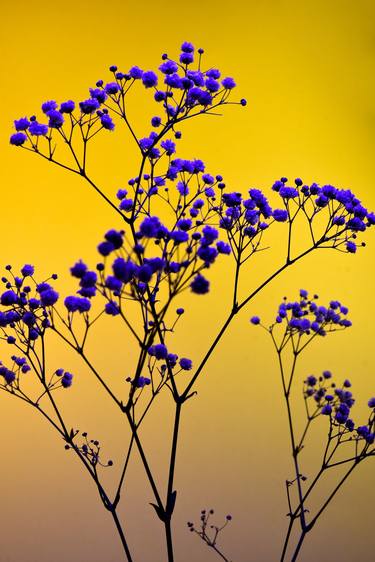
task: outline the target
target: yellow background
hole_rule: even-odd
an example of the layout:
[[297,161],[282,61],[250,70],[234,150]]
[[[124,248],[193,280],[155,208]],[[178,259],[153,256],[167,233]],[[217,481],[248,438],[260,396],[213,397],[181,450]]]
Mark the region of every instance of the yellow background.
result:
[[[36,112],[45,99],[83,99],[98,78],[108,78],[107,67],[116,63],[125,72],[133,63],[145,68],[156,68],[164,51],[174,56],[185,39],[205,48],[207,66],[218,66],[238,82],[237,96],[248,98],[248,107],[225,107],[224,117],[192,121],[185,129],[180,155],[203,158],[212,173],[222,173],[230,189],[269,188],[274,180],[284,175],[353,189],[369,208],[375,208],[373,143],[374,131],[374,3],[370,1],[273,1],[218,3],[211,0],[175,3],[67,0],[63,3],[18,1],[15,7],[3,0],[1,28],[1,264],[35,263],[42,277],[54,271],[60,272],[59,290],[63,295],[74,287],[67,270],[80,257],[95,263],[95,248],[107,228],[122,224],[87,185],[70,174],[7,144],[13,119]],[[215,507],[219,519],[230,511],[234,519],[221,541],[224,551],[236,562],[269,562],[277,560],[286,523],[285,479],[291,476],[286,423],[275,360],[265,334],[249,325],[248,319],[254,312],[269,320],[284,293],[292,297],[301,286],[319,294],[324,299],[338,298],[350,307],[354,328],[319,342],[307,352],[298,377],[330,368],[341,379],[351,377],[357,397],[356,420],[366,415],[365,401],[374,394],[373,315],[374,232],[365,237],[369,245],[355,256],[329,252],[317,252],[276,280],[237,318],[200,379],[197,396],[184,409],[176,481],[178,500],[175,514],[176,562],[215,560],[214,554],[186,531],[186,520],[197,520],[201,507]],[[49,427],[30,409],[3,393],[0,398],[0,562],[118,562],[121,558],[119,539],[88,478]],[[367,461],[355,474],[308,538],[300,560],[308,562],[331,560],[370,562],[373,558],[374,464]],[[70,424],[101,440],[105,451],[116,463],[106,477],[109,484],[120,463],[121,442],[127,435],[124,422],[80,363],[55,342],[51,342],[51,370],[61,365],[75,372],[75,386],[61,398]],[[187,298],[187,313],[173,342],[177,352],[199,361],[230,306],[225,258],[210,274],[213,290],[207,298]],[[138,461],[133,462],[121,510],[137,562],[162,562],[163,533],[147,503],[153,499]],[[137,172],[131,140],[119,129],[98,139],[91,161],[92,174],[110,196]],[[114,386],[129,373],[135,354],[115,320],[99,329],[90,344],[96,362]],[[164,483],[170,435],[170,411],[168,401],[161,402],[146,425],[144,435],[159,482]],[[244,292],[275,266],[265,252],[247,269],[243,282]],[[149,132],[144,115],[144,91],[133,103],[134,122],[141,123],[139,137]],[[324,432],[311,439],[304,470],[308,474]],[[6,359],[10,348],[4,347],[1,358]]]

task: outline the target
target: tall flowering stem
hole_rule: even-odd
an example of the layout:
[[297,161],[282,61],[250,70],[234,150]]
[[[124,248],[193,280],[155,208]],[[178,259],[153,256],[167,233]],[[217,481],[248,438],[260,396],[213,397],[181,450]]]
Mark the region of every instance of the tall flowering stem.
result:
[[[349,415],[355,402],[350,390],[351,384],[347,378],[340,387],[333,381],[331,372],[327,370],[318,377],[310,375],[303,381],[303,397],[306,415],[305,427],[299,433],[296,428],[293,412],[292,392],[297,372],[297,361],[301,354],[313,341],[330,333],[349,328],[352,322],[347,318],[348,309],[337,300],[332,300],[328,306],[319,305],[317,294],[310,298],[307,291],[300,290],[299,300],[290,302],[285,298],[278,308],[275,322],[268,327],[262,324],[258,316],[252,317],[251,322],[264,328],[271,337],[277,355],[286,410],[294,472],[293,479],[286,479],[286,487],[289,523],[281,555],[281,562],[288,560],[296,561],[306,537],[354,469],[365,459],[375,454],[374,444],[375,438],[375,399],[371,398],[368,403],[371,413],[365,425],[357,426]],[[319,419],[322,423],[325,417],[329,422],[327,440],[324,446],[320,468],[314,476],[310,485],[305,484],[308,479],[301,467],[301,454],[304,448],[306,438],[314,421]],[[344,465],[349,467],[339,479],[333,489],[314,514],[306,507],[308,498],[318,485],[323,475],[330,469]],[[297,535],[295,544],[291,545],[294,530]],[[293,499],[291,492],[294,488],[296,492]],[[299,520],[299,530],[294,529]]]
[[[1,301],[0,325],[3,339],[23,354],[17,361],[28,361],[42,389],[39,399],[29,397],[23,389],[23,363],[18,370],[4,368],[2,389],[30,403],[42,413],[79,457],[94,480],[104,506],[111,512],[128,562],[133,559],[116,512],[134,448],[138,451],[153,494],[153,506],[164,527],[168,562],[175,561],[172,522],[177,495],[175,477],[182,410],[185,402],[194,396],[197,379],[237,314],[278,275],[316,249],[328,248],[354,254],[359,246],[357,236],[375,223],[375,218],[350,191],[331,186],[305,185],[298,177],[290,187],[286,177],[276,181],[272,187],[275,207],[259,189],[250,189],[246,197],[236,191],[227,192],[223,176],[208,173],[203,160],[176,158],[177,144],[182,135],[180,128],[186,120],[214,114],[228,104],[246,105],[246,100],[230,101],[235,82],[231,77],[223,77],[217,68],[204,68],[203,50],[185,41],[177,61],[163,54],[158,73],[133,66],[126,73],[110,66],[110,81],[98,80],[86,99],[77,104],[71,100],[60,103],[50,100],[42,104],[42,120],[34,116],[17,118],[10,142],[82,177],[121,220],[121,227],[108,230],[97,247],[100,261],[93,269],[80,259],[69,270],[79,285],[76,294],[66,296],[62,310],[58,305],[59,295],[48,279],[40,283],[34,278],[34,268],[26,264],[16,276],[9,265]],[[55,390],[71,388],[74,375],[55,366],[48,380],[47,373],[45,343],[50,332],[55,333],[78,354],[104,391],[122,413],[130,433],[113,499],[102,487],[100,469],[114,464],[101,462],[99,443],[76,430],[68,430],[54,395]],[[233,280],[226,319],[196,368],[190,358],[172,352],[174,331],[183,321],[184,308],[173,305],[187,289],[199,297],[210,292],[209,271],[219,259],[232,260]],[[139,168],[125,188],[118,189],[114,200],[94,179],[90,170],[90,147],[95,136],[115,131],[119,123],[124,125],[139,152]],[[125,381],[123,391],[117,396],[88,353],[87,342],[93,329],[103,316],[114,317],[140,351]],[[166,490],[161,491],[141,438],[140,427],[162,391],[169,393],[174,411]],[[242,274],[243,268],[265,248],[269,227],[286,229],[286,251],[272,273],[250,292]],[[151,93],[158,107],[158,114],[150,118],[151,133],[139,134],[128,109],[128,98],[138,86]],[[310,240],[305,249],[296,254],[293,245],[293,235],[298,217],[303,218]],[[50,417],[40,405],[46,399],[52,404],[55,417]],[[156,204],[163,207],[162,217],[155,214]],[[305,522],[302,508],[298,515]],[[78,443],[79,434],[85,440]]]

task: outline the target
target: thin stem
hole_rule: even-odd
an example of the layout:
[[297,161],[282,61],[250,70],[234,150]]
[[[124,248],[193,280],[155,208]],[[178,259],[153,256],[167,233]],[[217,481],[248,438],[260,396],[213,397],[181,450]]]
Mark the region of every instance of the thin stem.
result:
[[121,540],[122,545],[124,549],[128,562],[133,562],[133,559],[130,552],[122,527],[117,515],[116,510],[114,507],[112,510],[111,508],[111,513],[114,521]]
[[179,426],[182,404],[179,402],[176,403],[175,415],[170,461],[167,494],[167,501],[166,503],[167,509],[165,525],[166,536],[168,557],[168,562],[173,562],[174,558],[171,525],[171,520],[174,508],[175,496],[173,499],[173,485],[177,450]]

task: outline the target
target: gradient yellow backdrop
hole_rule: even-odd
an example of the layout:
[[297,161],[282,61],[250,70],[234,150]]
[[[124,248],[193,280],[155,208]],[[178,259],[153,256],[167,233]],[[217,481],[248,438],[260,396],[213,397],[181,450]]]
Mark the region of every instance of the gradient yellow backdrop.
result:
[[[218,66],[238,82],[237,96],[248,98],[248,107],[227,107],[223,117],[194,120],[185,127],[180,155],[203,158],[211,172],[222,173],[231,189],[246,191],[250,186],[267,189],[282,175],[350,188],[371,208],[375,208],[374,177],[374,99],[375,5],[371,0],[243,1],[228,3],[207,0],[176,3],[67,0],[61,4],[20,0],[14,6],[3,0],[0,38],[1,138],[1,263],[35,263],[42,276],[55,271],[60,272],[59,291],[66,294],[73,286],[67,269],[79,257],[95,263],[95,248],[105,230],[121,223],[88,186],[74,176],[8,144],[13,119],[36,112],[45,99],[84,99],[97,79],[108,76],[107,67],[114,63],[126,71],[132,64],[155,69],[163,51],[175,55],[183,39],[205,48],[207,65]],[[178,502],[175,515],[176,562],[216,560],[214,554],[186,531],[186,520],[197,519],[201,507],[215,507],[218,516],[233,513],[233,522],[222,537],[223,550],[236,562],[269,562],[277,560],[286,524],[285,479],[291,476],[286,423],[275,360],[268,339],[249,325],[248,318],[256,312],[269,319],[282,296],[304,287],[326,299],[337,298],[349,305],[354,328],[325,339],[307,352],[298,377],[330,368],[340,378],[351,377],[357,394],[356,420],[365,416],[367,399],[375,393],[373,341],[375,237],[370,231],[367,247],[354,256],[325,251],[315,253],[276,280],[236,319],[198,384],[198,396],[189,402],[184,411],[176,479]],[[120,543],[88,477],[48,426],[30,409],[3,393],[0,397],[0,562],[116,562],[121,559]],[[300,560],[307,562],[332,560],[372,562],[375,543],[373,530],[374,464],[368,461],[357,471],[308,538]],[[61,364],[76,374],[76,385],[61,398],[70,426],[88,430],[116,463],[106,477],[110,486],[121,459],[121,442],[128,435],[125,423],[75,357],[53,341],[50,352],[51,369]],[[176,350],[198,362],[229,308],[227,269],[225,264],[210,272],[214,291],[206,298],[187,298],[187,314],[173,342]],[[153,499],[138,460],[133,461],[121,510],[137,562],[164,562],[162,531],[147,503]],[[136,173],[135,152],[120,128],[112,135],[101,135],[89,164],[93,176],[110,196]],[[131,368],[135,353],[113,321],[98,329],[90,344],[96,362],[117,389]],[[159,482],[164,483],[170,439],[170,409],[163,400],[144,427],[144,435]],[[275,267],[271,255],[263,254],[247,269],[243,282],[244,293]],[[133,120],[138,123],[140,136],[148,132],[141,97],[133,100]],[[319,432],[309,443],[304,472],[308,473],[323,434]],[[9,348],[4,347],[1,358],[8,358]]]

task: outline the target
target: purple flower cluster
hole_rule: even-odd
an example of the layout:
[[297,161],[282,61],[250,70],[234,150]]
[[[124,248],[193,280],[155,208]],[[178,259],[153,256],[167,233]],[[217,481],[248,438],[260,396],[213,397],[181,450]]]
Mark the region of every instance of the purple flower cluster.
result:
[[[325,231],[314,239],[315,246],[330,243],[332,247],[342,249],[350,253],[355,253],[357,245],[354,241],[358,232],[362,232],[371,226],[375,224],[375,214],[366,209],[351,191],[327,186],[320,187],[315,183],[310,186],[303,185],[302,179],[296,178],[294,187],[285,186],[287,178],[282,178],[274,183],[273,188],[282,199],[283,208],[272,208],[266,196],[259,189],[249,189],[250,198],[244,198],[240,192],[222,193],[220,203],[217,207],[220,228],[228,231],[228,236],[233,239],[236,235],[242,239],[242,250],[250,244],[246,240],[253,240],[258,237],[269,227],[272,222],[293,222],[298,213],[304,213],[312,229],[314,219],[326,208],[327,212],[327,223]],[[225,183],[217,185],[222,192],[225,187]]]
[[29,372],[31,369],[30,365],[27,363],[27,359],[24,357],[20,357],[13,355],[11,358],[13,362],[12,368],[10,370],[0,362],[0,374],[4,379],[5,385],[11,385],[14,383],[18,384],[19,379],[20,375]]
[[[300,300],[288,302],[285,297],[283,301],[279,306],[275,321],[270,330],[272,331],[274,325],[285,323],[286,329],[286,333],[293,335],[317,335],[324,336],[329,332],[349,327],[353,324],[347,319],[348,309],[337,300],[331,300],[328,306],[322,306],[317,303],[318,296],[316,294],[310,299],[307,290],[300,289]],[[260,318],[257,316],[253,316],[250,321],[255,325],[260,324]]]
[[344,380],[340,388],[332,381],[332,375],[330,371],[324,371],[322,375],[318,378],[310,374],[304,382],[304,395],[305,399],[314,399],[318,410],[323,416],[329,416],[333,425],[339,427],[340,436],[343,433],[351,433],[355,431],[357,435],[357,439],[362,439],[369,444],[373,444],[375,439],[374,415],[375,399],[370,399],[368,405],[372,412],[366,425],[356,427],[355,423],[351,417],[351,410],[355,402],[351,389],[351,382],[347,379]]
[[364,231],[375,224],[375,214],[367,210],[356,196],[350,190],[338,188],[328,184],[320,187],[316,182],[309,185],[304,185],[301,179],[297,178],[295,182],[295,187],[286,186],[287,178],[283,178],[275,182],[272,189],[277,192],[283,201],[289,216],[296,212],[296,209],[303,209],[311,222],[323,209],[327,208],[329,215],[329,223],[323,238],[327,240],[334,239],[336,243],[334,247],[345,246],[345,250],[350,253],[355,253],[358,245],[352,239],[356,240],[357,233]]
[[[29,142],[33,148],[37,146],[33,138],[50,136],[55,128],[63,130],[65,126],[74,128],[88,126],[91,133],[103,129],[111,131],[115,128],[113,120],[114,114],[125,119],[124,99],[133,85],[138,82],[147,90],[153,91],[154,100],[162,106],[166,122],[172,124],[182,120],[195,113],[208,111],[212,108],[226,103],[229,95],[236,85],[232,77],[223,77],[218,69],[201,70],[201,56],[203,51],[199,49],[196,68],[192,66],[195,61],[195,48],[190,42],[184,42],[181,46],[181,53],[176,61],[163,54],[158,74],[152,70],[144,70],[137,66],[133,66],[126,72],[119,71],[117,66],[112,65],[109,69],[112,74],[110,82],[98,80],[94,88],[89,88],[89,97],[76,104],[71,99],[60,104],[53,100],[44,102],[41,108],[47,123],[39,123],[34,115],[29,118],[23,117],[14,121],[16,132],[10,136],[10,143],[15,146],[21,146]],[[160,140],[158,135],[139,140],[139,146],[152,160],[160,155],[159,149],[155,145]],[[160,145],[169,157],[174,151],[174,143],[169,140]],[[156,115],[152,120],[152,127],[159,127],[163,120]],[[246,100],[240,100],[240,105],[246,105]],[[176,138],[180,137],[176,132]]]
[[[33,266],[27,264],[21,270],[21,275],[14,275],[11,266],[5,267],[10,275],[1,278],[5,286],[5,290],[0,295],[0,303],[4,308],[0,313],[0,327],[3,337],[9,344],[13,344],[17,342],[30,346],[51,326],[50,317],[51,309],[57,302],[60,296],[48,282],[36,283],[32,277],[34,270]],[[55,280],[58,277],[54,274],[51,278]],[[12,335],[8,332],[12,331]]]

